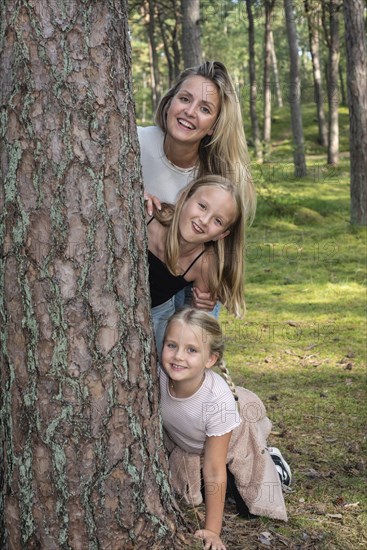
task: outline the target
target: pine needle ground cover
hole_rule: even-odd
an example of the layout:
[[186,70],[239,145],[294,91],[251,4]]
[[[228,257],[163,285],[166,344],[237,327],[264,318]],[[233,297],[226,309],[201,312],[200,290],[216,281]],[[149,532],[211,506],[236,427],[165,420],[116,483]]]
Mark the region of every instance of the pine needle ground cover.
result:
[[273,130],[276,135],[270,162],[252,168],[259,195],[259,206],[255,222],[248,233],[246,252],[246,291],[247,315],[244,321],[235,320],[222,309],[220,319],[226,339],[226,359],[235,382],[257,393],[265,404],[273,426],[270,444],[280,449],[292,468],[293,480],[291,491],[285,495],[289,519],[287,524],[263,518],[247,521],[237,518],[235,510],[227,506],[223,536],[229,550],[271,548],[356,550],[367,548],[366,429],[367,422],[366,389],[366,231],[349,225],[349,165],[346,112],[341,109],[341,161],[337,168],[325,166],[325,152],[317,147],[313,116],[305,108],[306,132],[313,137],[307,144],[309,175],[305,180],[294,179],[290,138],[286,135],[287,121],[279,113],[280,129],[274,122]]

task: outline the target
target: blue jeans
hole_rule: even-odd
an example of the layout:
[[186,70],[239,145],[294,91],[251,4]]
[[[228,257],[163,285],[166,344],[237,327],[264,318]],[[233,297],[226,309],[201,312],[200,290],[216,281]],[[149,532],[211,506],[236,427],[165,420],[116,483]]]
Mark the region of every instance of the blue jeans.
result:
[[162,304],[156,306],[151,309],[153,324],[158,355],[158,360],[161,361],[161,355],[163,344],[164,336],[167,324],[168,319],[175,313],[175,298],[174,296]]
[[[175,303],[175,307],[176,311],[181,308],[185,306],[191,306],[192,290],[192,284],[186,287],[177,293],[174,297]],[[218,320],[221,305],[220,302],[217,302],[212,311],[207,312]]]

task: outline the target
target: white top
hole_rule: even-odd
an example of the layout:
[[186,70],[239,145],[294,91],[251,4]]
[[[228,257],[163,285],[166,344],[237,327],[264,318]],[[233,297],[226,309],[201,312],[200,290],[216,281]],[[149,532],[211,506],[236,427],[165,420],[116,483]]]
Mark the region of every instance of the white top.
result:
[[163,146],[164,140],[164,134],[160,128],[156,126],[150,126],[148,127],[138,127],[138,135],[141,151],[141,160],[144,188],[147,193],[157,196],[160,201],[175,204],[177,200],[179,192],[195,177],[195,168],[183,169],[169,162],[164,152]]
[[161,367],[159,369],[161,401],[161,410],[164,427],[173,441],[181,448],[189,453],[202,454],[207,436],[221,436],[231,431],[241,424],[241,420],[234,397],[227,383],[221,376],[210,369],[206,369],[204,382],[198,390],[191,396],[187,398],[177,398],[172,396],[169,391],[169,379]]

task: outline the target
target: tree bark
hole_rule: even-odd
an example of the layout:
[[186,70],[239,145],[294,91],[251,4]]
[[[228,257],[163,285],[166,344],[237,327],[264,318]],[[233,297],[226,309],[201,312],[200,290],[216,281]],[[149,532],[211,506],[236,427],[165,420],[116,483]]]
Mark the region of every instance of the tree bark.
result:
[[328,95],[329,117],[328,152],[328,164],[335,165],[339,163],[339,120],[338,116],[339,100],[338,80],[339,52],[339,0],[329,0],[328,6],[329,12],[330,37],[329,48],[328,71]]
[[167,63],[168,69],[168,87],[171,87],[175,78],[174,68],[172,56],[170,51],[169,42],[167,38],[167,31],[165,21],[166,14],[162,12],[162,6],[158,4],[157,7],[157,13],[160,31],[161,36],[162,38],[164,51]]
[[200,35],[200,0],[181,0],[182,22],[182,48],[184,64],[185,67],[193,67],[202,63],[202,55]]
[[293,157],[296,177],[302,177],[306,176],[307,172],[305,157],[305,152],[303,130],[301,107],[301,85],[297,36],[293,10],[292,0],[284,0],[285,15],[286,21],[287,34],[290,56],[290,91],[289,98],[290,102],[293,140]]
[[152,109],[154,113],[158,106],[160,100],[161,94],[160,78],[158,58],[156,43],[155,32],[155,17],[154,0],[148,0],[148,19],[147,23],[148,33],[148,45],[150,62],[151,74],[152,103]]
[[270,153],[271,131],[271,83],[270,79],[271,69],[271,51],[270,34],[272,29],[271,24],[271,19],[274,6],[276,0],[264,0],[265,12],[264,48],[264,75],[263,79],[264,95],[264,126],[263,130],[264,134],[264,156],[266,157]]
[[324,107],[324,99],[323,95],[321,69],[319,47],[319,32],[320,18],[319,7],[312,2],[310,6],[309,0],[304,0],[305,10],[307,18],[309,35],[309,44],[312,61],[314,88],[314,95],[317,111],[317,115],[319,134],[318,140],[321,145],[327,147],[328,141],[328,132]]
[[171,0],[172,2],[175,23],[173,28],[172,39],[172,45],[174,56],[174,75],[175,79],[178,77],[181,71],[181,62],[180,39],[180,34],[179,30],[180,26],[179,24],[180,18],[180,8],[178,4],[178,0]]
[[282,91],[281,89],[279,75],[277,60],[274,42],[273,36],[273,32],[271,29],[270,36],[271,57],[272,63],[273,73],[274,79],[274,83],[276,95],[278,107],[283,107]]
[[246,0],[246,4],[248,19],[248,29],[249,51],[249,69],[250,91],[250,114],[255,153],[256,159],[261,162],[263,157],[262,152],[262,146],[261,142],[260,131],[256,109],[257,94],[256,73],[255,50],[255,43],[254,20],[252,9],[253,0]]
[[340,91],[341,101],[341,105],[343,106],[347,106],[347,99],[344,81],[344,71],[339,58],[338,70],[339,74]]
[[169,486],[167,463],[162,442],[155,364],[152,353],[153,338],[150,323],[150,300],[147,289],[146,247],[143,198],[133,105],[126,2],[22,2],[10,0],[2,4],[2,39],[0,50],[2,112],[1,142],[0,237],[2,254],[0,274],[1,369],[0,392],[0,440],[2,444],[0,466],[0,546],[4,549],[96,549],[177,548],[177,517]]
[[351,223],[366,226],[367,222],[367,103],[367,57],[364,18],[364,0],[356,0],[352,2],[344,0],[344,9],[346,40],[348,94],[350,129],[350,162],[351,184],[351,202],[350,213]]

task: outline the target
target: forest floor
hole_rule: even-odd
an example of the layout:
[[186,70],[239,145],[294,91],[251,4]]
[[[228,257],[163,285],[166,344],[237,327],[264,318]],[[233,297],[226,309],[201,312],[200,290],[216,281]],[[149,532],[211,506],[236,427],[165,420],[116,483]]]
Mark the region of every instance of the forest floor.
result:
[[[257,216],[248,233],[246,252],[246,291],[247,314],[245,320],[234,319],[222,309],[220,319],[226,339],[226,360],[235,383],[254,391],[263,401],[273,425],[270,444],[279,448],[292,468],[293,482],[285,497],[289,519],[288,523],[262,518],[247,521],[236,516],[235,509],[226,504],[223,537],[228,549],[327,549],[354,550],[367,548],[366,432],[367,420],[366,363],[366,231],[349,224],[349,173],[347,113],[343,107],[340,112],[341,132],[341,159],[338,167],[327,167],[324,151],[316,142],[316,126],[312,111],[306,108],[305,127],[307,154],[308,178],[294,179],[291,146],[287,133],[290,123],[284,110],[275,115],[273,126],[275,143],[270,162],[252,167],[259,198]],[[199,508],[199,517],[203,517],[204,509]]]

